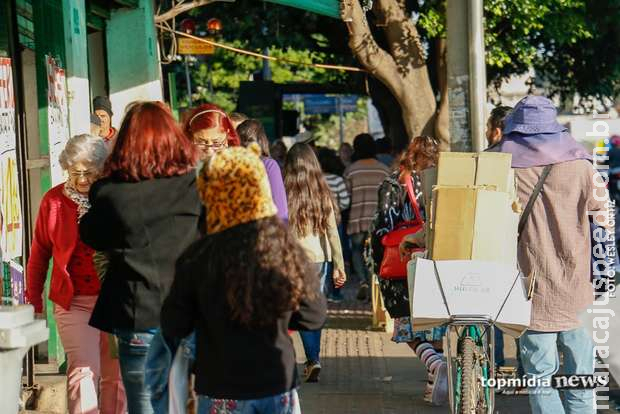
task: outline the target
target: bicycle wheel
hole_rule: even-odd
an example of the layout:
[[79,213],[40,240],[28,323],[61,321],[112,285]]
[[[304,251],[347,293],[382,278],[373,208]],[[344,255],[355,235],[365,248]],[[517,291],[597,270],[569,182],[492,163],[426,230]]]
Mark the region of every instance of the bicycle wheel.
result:
[[469,336],[464,336],[460,342],[460,367],[461,371],[460,380],[460,406],[458,412],[460,414],[475,414],[487,412],[487,405],[485,395],[485,391],[481,380],[485,374],[480,363],[480,356],[478,347],[473,338]]

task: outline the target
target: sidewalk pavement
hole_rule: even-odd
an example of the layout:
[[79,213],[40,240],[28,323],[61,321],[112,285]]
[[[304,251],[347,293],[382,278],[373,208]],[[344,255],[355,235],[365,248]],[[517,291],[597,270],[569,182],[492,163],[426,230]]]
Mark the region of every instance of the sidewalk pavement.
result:
[[[423,399],[426,380],[426,370],[409,347],[405,344],[397,344],[391,341],[391,333],[370,330],[371,316],[370,306],[353,300],[337,305],[330,304],[329,320],[321,341],[321,361],[322,369],[319,383],[301,385],[300,396],[303,414],[406,414],[449,413],[449,406],[435,407],[429,406]],[[501,396],[496,397],[496,413],[507,414],[525,414],[530,412],[527,396]],[[293,334],[299,366],[299,372],[303,372],[304,353],[299,335]],[[514,365],[515,346],[513,341],[507,338],[505,350],[509,365]],[[351,296],[354,292],[347,292],[347,297]]]

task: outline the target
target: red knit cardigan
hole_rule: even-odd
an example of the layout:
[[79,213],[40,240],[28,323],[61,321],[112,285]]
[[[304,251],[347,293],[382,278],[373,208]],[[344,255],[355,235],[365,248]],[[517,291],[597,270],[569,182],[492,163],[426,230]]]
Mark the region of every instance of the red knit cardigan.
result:
[[27,265],[26,299],[35,307],[35,312],[40,313],[43,308],[42,296],[50,261],[53,257],[53,265],[48,298],[68,311],[74,294],[74,287],[68,272],[67,268],[78,241],[77,204],[63,194],[64,183],[48,191],[44,196],[40,205],[30,255]]

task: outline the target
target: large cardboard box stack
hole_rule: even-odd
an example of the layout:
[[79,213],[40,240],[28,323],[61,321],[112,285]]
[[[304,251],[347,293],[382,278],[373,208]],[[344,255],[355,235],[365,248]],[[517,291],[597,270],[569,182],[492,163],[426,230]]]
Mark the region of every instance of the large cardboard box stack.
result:
[[496,261],[516,266],[517,231],[519,214],[517,206],[514,173],[511,167],[511,155],[500,153],[441,153],[439,159],[436,184],[432,186],[429,250],[431,258],[435,260],[479,260]]
[[[438,168],[422,172],[422,185],[427,211],[427,243],[429,260],[410,261],[408,276],[414,330],[422,330],[449,322],[450,316],[467,315],[484,315],[498,322],[500,328],[511,335],[518,336],[528,327],[530,314],[530,303],[527,299],[524,279],[518,270],[517,261],[517,232],[520,213],[520,207],[517,202],[514,172],[511,167],[511,155],[499,153],[440,153]],[[443,300],[442,289],[446,297],[447,307]]]

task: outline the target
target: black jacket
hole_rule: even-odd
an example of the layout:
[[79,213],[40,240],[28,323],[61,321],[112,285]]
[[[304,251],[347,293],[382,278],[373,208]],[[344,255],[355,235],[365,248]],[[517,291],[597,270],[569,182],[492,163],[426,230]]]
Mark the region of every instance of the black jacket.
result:
[[195,181],[195,171],[181,176],[155,179],[138,182],[122,182],[112,179],[104,179],[94,184],[90,192],[91,208],[80,222],[80,235],[83,241],[96,250],[106,252],[109,258],[109,263],[97,302],[89,324],[103,331],[127,330],[140,331],[159,327],[161,307],[174,278],[175,263],[186,248],[199,237],[198,224],[201,208]]
[[[262,398],[287,392],[298,386],[294,346],[287,330],[312,330],[322,328],[326,317],[326,302],[323,294],[312,301],[302,301],[299,311],[285,313],[271,326],[252,330],[232,320],[225,296],[223,275],[209,273],[207,264],[213,248],[207,248],[209,235],[190,247],[179,261],[177,275],[162,310],[161,328],[164,336],[170,339],[184,337],[196,330],[196,362],[194,366],[196,377],[196,393],[216,398],[241,400]],[[312,267],[307,275],[316,276]]]

